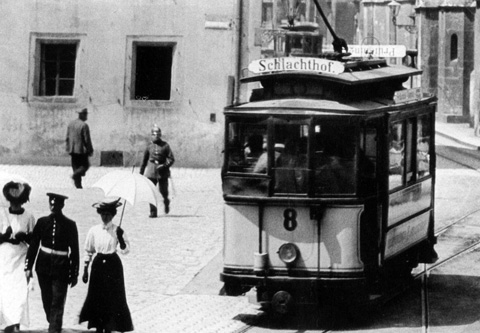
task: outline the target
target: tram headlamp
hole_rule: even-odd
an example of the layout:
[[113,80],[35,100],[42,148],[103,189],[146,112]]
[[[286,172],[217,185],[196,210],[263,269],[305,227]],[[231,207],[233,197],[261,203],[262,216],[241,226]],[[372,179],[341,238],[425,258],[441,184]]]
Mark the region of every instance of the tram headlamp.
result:
[[299,252],[297,248],[294,244],[290,243],[286,243],[282,245],[281,245],[278,251],[279,257],[284,263],[288,264],[292,264],[298,257]]

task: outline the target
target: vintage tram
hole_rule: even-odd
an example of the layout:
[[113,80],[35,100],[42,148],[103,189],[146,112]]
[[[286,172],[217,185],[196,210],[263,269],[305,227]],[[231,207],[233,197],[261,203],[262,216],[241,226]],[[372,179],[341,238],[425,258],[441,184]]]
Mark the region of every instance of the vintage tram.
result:
[[[241,82],[255,87],[248,102],[225,107],[225,150],[222,177],[224,200],[224,265],[220,275],[226,295],[240,295],[255,287],[258,301],[278,312],[285,313],[295,305],[329,302],[367,303],[388,293],[399,283],[410,277],[412,269],[420,263],[431,263],[436,260],[434,226],[435,147],[434,138],[436,99],[417,88],[405,88],[407,82],[422,72],[415,68],[389,65],[385,59],[364,59],[318,54],[306,56],[307,50],[289,53],[287,57],[266,58],[250,63],[250,73]],[[305,40],[312,34],[295,31],[289,37],[292,44],[306,45]]]

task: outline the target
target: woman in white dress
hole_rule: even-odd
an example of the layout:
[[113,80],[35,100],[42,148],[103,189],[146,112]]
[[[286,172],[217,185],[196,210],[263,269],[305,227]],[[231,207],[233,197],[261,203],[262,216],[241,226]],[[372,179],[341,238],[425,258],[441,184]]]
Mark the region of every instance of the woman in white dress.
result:
[[0,215],[0,326],[6,326],[3,332],[8,333],[18,331],[21,325],[29,326],[28,301],[28,290],[27,286],[28,282],[24,273],[25,259],[31,234],[35,224],[35,220],[32,214],[25,210],[22,205],[28,201],[31,189],[30,185],[14,182],[8,182],[3,189],[3,194],[10,205],[8,208],[2,208]]

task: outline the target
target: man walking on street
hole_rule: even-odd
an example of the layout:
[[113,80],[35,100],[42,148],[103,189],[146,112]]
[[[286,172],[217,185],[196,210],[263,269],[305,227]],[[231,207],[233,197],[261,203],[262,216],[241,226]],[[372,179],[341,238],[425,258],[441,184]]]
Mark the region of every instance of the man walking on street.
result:
[[69,198],[62,195],[51,193],[46,193],[49,197],[49,205],[51,214],[38,220],[34,228],[30,245],[27,254],[25,265],[25,273],[28,281],[32,276],[32,269],[36,256],[36,272],[41,292],[42,301],[49,327],[48,333],[60,333],[62,329],[64,308],[68,287],[69,284],[72,288],[77,284],[79,265],[79,248],[78,231],[75,222],[64,216],[62,210],[64,206],[64,201]]
[[66,150],[71,156],[71,163],[73,171],[72,179],[74,180],[74,184],[76,188],[82,188],[82,178],[86,173],[90,166],[89,160],[89,156],[92,156],[94,150],[91,142],[89,126],[86,122],[88,116],[88,112],[87,108],[84,108],[78,112],[78,118],[69,123],[67,130],[66,141]]
[[[140,174],[144,175],[152,181],[156,186],[157,183],[164,200],[164,208],[165,214],[168,214],[170,209],[169,207],[170,201],[168,197],[169,194],[168,189],[168,179],[170,176],[170,168],[174,162],[174,158],[173,153],[168,143],[162,140],[161,137],[162,133],[160,128],[155,124],[151,131],[151,135],[152,139],[145,151],[142,164],[140,170]],[[153,218],[157,217],[157,209],[154,205],[150,204],[150,217]]]

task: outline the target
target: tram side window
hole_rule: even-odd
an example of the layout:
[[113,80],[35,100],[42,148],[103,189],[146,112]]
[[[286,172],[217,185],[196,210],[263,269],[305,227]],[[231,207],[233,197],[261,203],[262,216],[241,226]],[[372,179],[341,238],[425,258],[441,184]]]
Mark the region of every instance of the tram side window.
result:
[[[239,123],[233,122],[229,124],[229,128],[227,146],[227,156],[228,166],[227,170],[231,172],[252,173],[256,164],[266,149],[267,127],[266,122],[259,121],[259,122],[246,122]],[[260,173],[266,173],[265,169]]]
[[406,122],[406,164],[405,166],[406,170],[406,182],[408,183],[414,180],[414,167],[413,163],[415,159],[414,146],[414,141],[413,137],[414,133],[413,132],[414,122],[417,119],[408,119]]
[[430,153],[431,131],[431,115],[425,115],[418,118],[417,133],[417,177],[420,178],[430,175]]
[[404,122],[397,122],[391,124],[390,133],[389,164],[389,188],[392,189],[399,186],[403,184],[404,163],[405,155],[405,141]]
[[377,168],[377,132],[376,128],[372,127],[366,127],[363,134],[360,138],[359,163],[361,189],[364,194],[372,194],[375,190],[375,183]]

